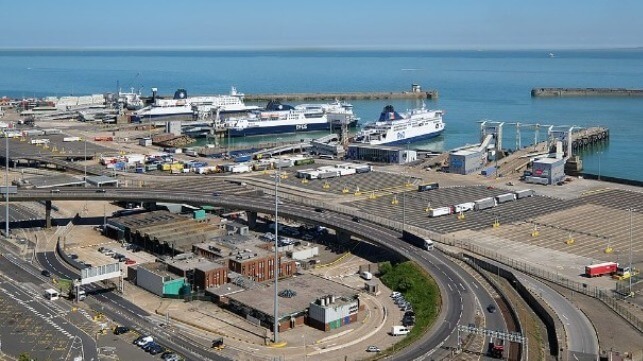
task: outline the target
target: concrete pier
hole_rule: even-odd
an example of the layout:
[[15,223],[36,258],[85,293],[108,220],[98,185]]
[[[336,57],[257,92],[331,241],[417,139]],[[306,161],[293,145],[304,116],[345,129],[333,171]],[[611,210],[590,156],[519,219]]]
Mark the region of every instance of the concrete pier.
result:
[[643,97],[643,89],[610,88],[533,88],[531,91],[531,97]]
[[438,94],[437,90],[431,90],[427,91],[415,91],[393,92],[350,92],[344,93],[340,92],[328,93],[297,93],[265,94],[245,94],[245,100],[251,102],[266,102],[271,100],[304,102],[307,101],[317,101],[321,100],[330,101],[337,99],[342,100],[377,100],[400,99],[438,99]]

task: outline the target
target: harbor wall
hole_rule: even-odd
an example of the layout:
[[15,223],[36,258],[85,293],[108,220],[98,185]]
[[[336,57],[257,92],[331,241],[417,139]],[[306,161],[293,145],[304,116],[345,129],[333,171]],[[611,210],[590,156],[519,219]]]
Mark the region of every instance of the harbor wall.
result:
[[340,92],[332,93],[292,93],[270,94],[245,94],[245,100],[251,102],[261,102],[273,100],[284,101],[315,101],[322,100],[331,101],[336,99],[343,100],[375,100],[398,99],[438,99],[438,93],[435,89],[430,91],[425,91],[381,92],[350,92],[344,93]]
[[620,97],[643,97],[643,89],[610,88],[533,88],[531,91],[531,97],[571,97],[598,96],[603,97],[607,96]]
[[615,177],[600,175],[600,180],[598,174],[589,173],[585,173],[583,172],[579,174],[586,179],[598,180],[606,182],[621,184],[635,186],[639,187],[643,187],[643,181]]

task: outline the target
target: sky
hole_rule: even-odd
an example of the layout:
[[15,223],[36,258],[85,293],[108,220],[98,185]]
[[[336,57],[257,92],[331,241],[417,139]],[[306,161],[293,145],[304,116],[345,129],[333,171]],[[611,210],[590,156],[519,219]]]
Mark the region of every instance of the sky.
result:
[[219,49],[294,48],[451,49],[568,49],[625,48],[643,46],[643,1],[639,0],[383,0],[315,0],[241,0],[143,1],[121,0],[99,1],[55,0],[5,0],[0,3],[0,48],[61,48],[84,49],[90,48],[149,49],[196,48]]

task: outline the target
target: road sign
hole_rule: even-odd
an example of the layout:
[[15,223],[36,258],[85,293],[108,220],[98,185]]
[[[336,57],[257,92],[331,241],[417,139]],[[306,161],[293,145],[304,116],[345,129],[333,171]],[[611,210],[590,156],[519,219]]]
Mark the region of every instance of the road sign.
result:
[[11,186],[7,187],[3,186],[0,186],[0,194],[17,194],[17,186]]

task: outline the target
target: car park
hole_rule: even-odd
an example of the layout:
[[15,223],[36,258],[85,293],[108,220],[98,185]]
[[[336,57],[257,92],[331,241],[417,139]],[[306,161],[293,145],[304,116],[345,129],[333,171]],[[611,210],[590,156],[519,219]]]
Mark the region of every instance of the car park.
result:
[[367,347],[366,352],[377,352],[377,353],[381,352],[380,348],[376,346],[375,346],[372,345]]

